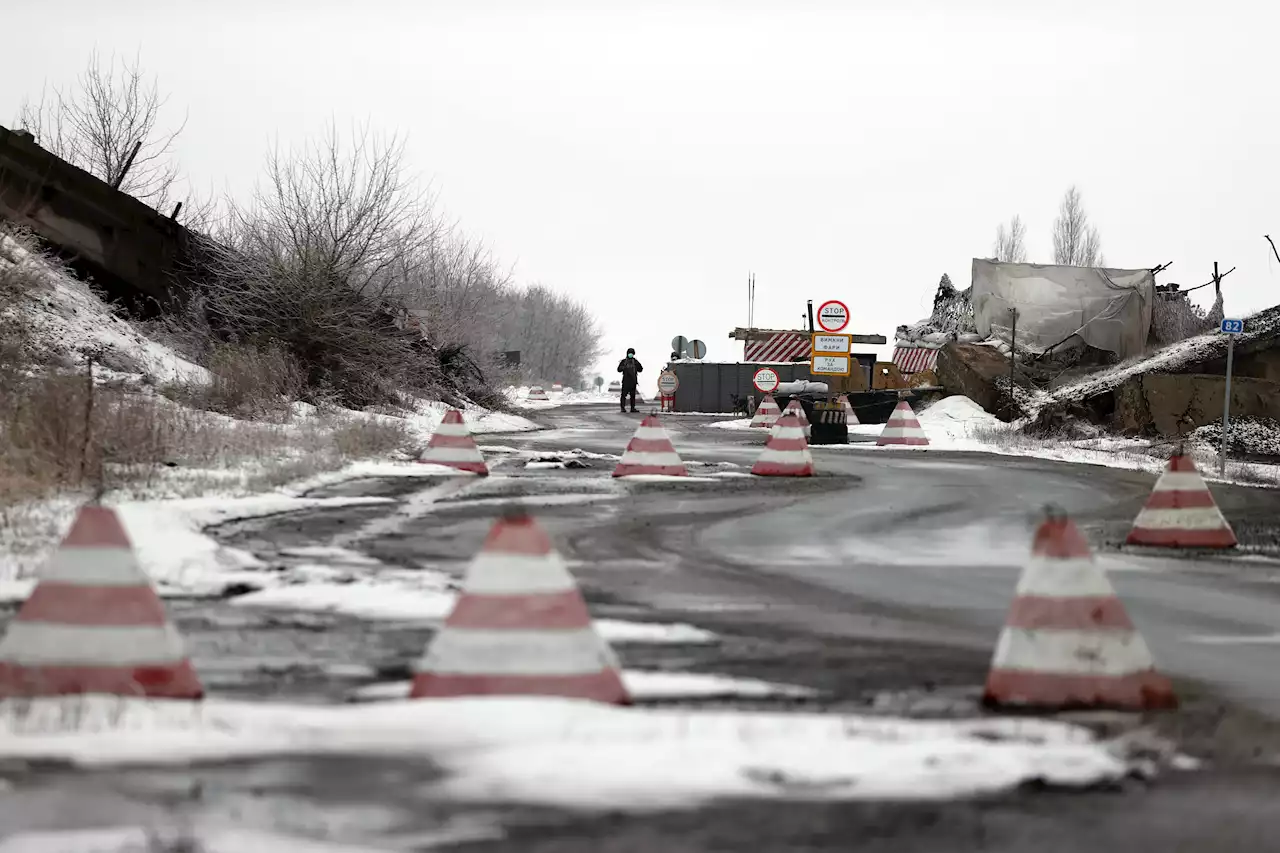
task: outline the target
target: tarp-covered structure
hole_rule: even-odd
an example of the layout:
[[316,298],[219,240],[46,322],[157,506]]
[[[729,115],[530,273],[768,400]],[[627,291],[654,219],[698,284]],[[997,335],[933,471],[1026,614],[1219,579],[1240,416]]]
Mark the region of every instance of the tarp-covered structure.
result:
[[1116,353],[1122,359],[1141,354],[1150,334],[1156,282],[1151,271],[1000,262],[975,258],[972,267],[972,303],[976,333],[984,339],[995,337],[1009,339],[1010,308],[1017,308],[1017,348],[1038,354],[1070,343],[1074,337],[1097,349]]

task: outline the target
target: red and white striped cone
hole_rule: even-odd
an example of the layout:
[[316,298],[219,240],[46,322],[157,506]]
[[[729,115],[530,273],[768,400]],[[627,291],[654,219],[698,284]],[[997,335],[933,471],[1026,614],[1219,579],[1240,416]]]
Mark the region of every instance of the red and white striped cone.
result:
[[894,410],[877,440],[877,446],[929,446],[929,441],[910,405],[906,400],[901,400]]
[[846,415],[846,423],[848,426],[859,425],[860,423],[850,402],[847,395],[841,395],[840,400],[843,404]]
[[1067,515],[1051,513],[1036,532],[1031,560],[1022,574],[1013,604],[997,645],[983,700],[990,706],[1018,706],[1051,709],[1076,708],[1113,708],[1136,710],[1175,708],[1178,703],[1169,680],[1156,671],[1148,646],[1134,626],[1102,569],[1095,563],[1086,541]]
[[451,408],[445,415],[441,423],[432,436],[418,461],[422,463],[431,463],[487,477],[489,471],[481,453],[460,411]]
[[526,399],[532,401],[549,401],[550,399],[545,389],[541,386],[532,386],[528,391]]
[[446,698],[483,695],[541,695],[594,700],[614,704],[630,704],[615,654],[596,629],[576,583],[544,531],[529,515],[517,514],[498,520],[468,570],[462,593],[440,631],[430,641],[413,678],[410,698]]
[[1127,538],[1126,544],[1163,547],[1228,549],[1236,547],[1238,543],[1233,531],[1218,507],[1210,491],[1190,457],[1178,452],[1172,457],[1143,508],[1139,513]]
[[656,415],[650,414],[642,420],[613,473],[614,478],[638,475],[654,475],[687,476],[687,469],[674,447],[667,432]]
[[762,399],[750,423],[750,428],[771,428],[781,416],[781,412],[775,400],[771,394],[766,394]]
[[[782,412],[783,416],[789,415],[793,415],[798,419],[802,426],[806,440],[811,439],[811,425],[802,405],[798,399],[793,398]],[[781,419],[771,427],[771,436],[777,436]]]
[[39,575],[38,582],[0,640],[0,700],[85,694],[105,694],[139,698],[202,699],[204,689],[185,652],[182,639],[170,621],[161,602],[136,560],[130,541],[114,510],[99,506],[82,507],[57,552]]
[[554,393],[563,393],[564,391],[563,385],[560,383],[553,383],[551,390]]
[[771,434],[765,449],[751,470],[751,474],[763,476],[789,476],[800,477],[813,476],[814,472],[812,459],[802,426],[794,415],[785,415],[779,422],[775,431]]

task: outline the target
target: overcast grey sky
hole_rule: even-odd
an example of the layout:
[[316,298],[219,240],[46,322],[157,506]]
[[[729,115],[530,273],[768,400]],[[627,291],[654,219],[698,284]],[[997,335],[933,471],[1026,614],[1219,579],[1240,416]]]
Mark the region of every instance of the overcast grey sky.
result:
[[1238,269],[1226,282],[1227,314],[1242,314],[1280,302],[1280,270],[1261,235],[1279,236],[1276,87],[1280,82],[1280,11],[1275,3],[1099,2],[1056,3],[936,0],[869,2],[421,2],[302,0],[118,0],[0,0],[0,121],[9,121],[23,96],[74,78],[91,51],[135,53],[189,120],[178,154],[197,186],[248,190],[273,139],[288,144],[319,132],[330,118],[408,133],[412,162],[467,231],[488,241],[524,282],[540,281],[586,301],[605,327],[608,371],[630,344],[655,374],[677,333],[706,340],[714,359],[738,360],[743,349],[726,334],[746,319],[746,274],[757,273],[757,325],[796,327],[808,299],[843,298],[853,309],[852,331],[885,334],[926,314],[941,273],[967,287],[971,257],[988,255],[997,223],[1019,212],[1028,226],[1030,260],[1051,261],[1049,229],[1064,188],[1078,183],[1111,266],[1144,267],[1174,261],[1160,281],[1205,282],[1215,260]]

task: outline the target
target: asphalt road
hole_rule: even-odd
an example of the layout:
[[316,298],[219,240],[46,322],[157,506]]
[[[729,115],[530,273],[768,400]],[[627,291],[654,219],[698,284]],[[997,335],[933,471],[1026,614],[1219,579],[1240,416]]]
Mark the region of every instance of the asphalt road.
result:
[[[793,578],[872,602],[912,610],[933,636],[944,627],[950,639],[990,650],[1002,625],[1042,507],[1050,502],[1070,511],[1099,549],[1099,557],[1163,670],[1172,675],[1201,682],[1268,715],[1280,718],[1280,678],[1275,678],[1280,640],[1280,562],[1262,554],[1233,558],[1138,553],[1116,548],[1155,481],[1145,472],[1000,455],[877,449],[868,443],[862,447],[812,449],[821,478],[848,478],[848,487],[774,501],[765,496],[753,506],[699,527],[692,541],[680,544],[685,556]],[[635,416],[618,415],[611,407],[568,407],[544,415],[560,428],[530,437],[532,445],[618,453],[634,430]],[[664,420],[684,459],[751,464],[764,441],[756,434],[708,428],[708,418],[672,415]],[[1280,490],[1214,486],[1218,500],[1232,521],[1238,513],[1280,524]]]

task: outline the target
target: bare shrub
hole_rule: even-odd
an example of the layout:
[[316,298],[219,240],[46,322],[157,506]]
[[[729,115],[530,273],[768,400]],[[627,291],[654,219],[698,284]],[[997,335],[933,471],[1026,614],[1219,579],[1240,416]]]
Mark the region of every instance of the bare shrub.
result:
[[241,418],[276,420],[287,419],[292,409],[292,402],[300,396],[303,386],[302,373],[293,356],[276,343],[263,347],[241,344],[213,343],[205,363],[211,375],[210,383],[188,383],[170,386],[163,389],[167,396],[192,406]]
[[361,418],[347,421],[338,425],[332,430],[331,439],[334,448],[339,456],[347,460],[384,456],[399,452],[408,452],[416,443],[404,421],[388,418]]

